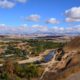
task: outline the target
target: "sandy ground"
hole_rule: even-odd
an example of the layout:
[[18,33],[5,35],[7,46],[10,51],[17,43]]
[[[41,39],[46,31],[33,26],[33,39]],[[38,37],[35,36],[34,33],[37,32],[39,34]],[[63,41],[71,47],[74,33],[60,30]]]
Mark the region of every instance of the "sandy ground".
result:
[[41,57],[31,57],[31,58],[24,60],[18,61],[17,60],[18,64],[22,64],[34,62],[38,60],[41,60]]
[[29,59],[18,61],[17,60],[18,64],[32,63],[30,62],[40,61],[43,57],[43,56],[47,54],[52,50],[47,50],[45,51],[38,56],[34,57],[29,57]]

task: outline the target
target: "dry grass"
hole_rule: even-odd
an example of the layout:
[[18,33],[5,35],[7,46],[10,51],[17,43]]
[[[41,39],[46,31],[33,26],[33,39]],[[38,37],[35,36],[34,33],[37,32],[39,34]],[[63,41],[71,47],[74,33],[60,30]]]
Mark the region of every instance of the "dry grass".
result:
[[68,43],[67,44],[64,48],[64,50],[69,50],[67,51],[75,50],[79,50],[80,52],[80,36],[79,36],[77,37],[76,37],[73,39]]

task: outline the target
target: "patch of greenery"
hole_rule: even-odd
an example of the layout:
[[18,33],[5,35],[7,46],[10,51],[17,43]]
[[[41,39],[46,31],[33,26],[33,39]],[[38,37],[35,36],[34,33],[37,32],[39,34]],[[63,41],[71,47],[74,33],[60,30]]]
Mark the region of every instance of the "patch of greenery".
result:
[[35,40],[31,39],[26,41],[30,44],[29,45],[33,47],[33,54],[37,55],[41,52],[45,50],[50,49],[62,47],[65,45],[63,43],[59,43],[50,41],[39,40]]
[[9,61],[5,62],[4,67],[3,65],[2,70],[0,67],[0,79],[3,80],[21,80],[25,79],[30,80],[33,78],[37,78],[41,76],[43,70],[42,70],[40,66],[38,66],[35,64],[29,63],[31,64],[26,64],[20,65],[16,63],[14,65],[11,60],[7,60]]

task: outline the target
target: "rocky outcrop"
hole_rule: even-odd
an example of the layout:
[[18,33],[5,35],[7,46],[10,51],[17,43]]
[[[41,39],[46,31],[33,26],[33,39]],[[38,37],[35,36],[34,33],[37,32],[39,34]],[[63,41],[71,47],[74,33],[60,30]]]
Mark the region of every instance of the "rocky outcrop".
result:
[[[70,52],[70,53],[66,53],[62,49],[59,49],[56,51],[55,57],[54,57],[55,63],[53,65],[55,65],[55,67],[52,66],[52,68],[51,69],[52,71],[55,72],[56,69],[56,73],[57,71],[66,68],[69,63],[70,62],[74,54]],[[56,61],[58,61],[57,63]],[[52,69],[52,68],[54,68]],[[59,50],[59,51],[58,51]],[[55,64],[56,64],[56,65]]]
[[60,48],[56,50],[56,53],[54,59],[58,61],[60,61],[61,60],[63,55],[64,55],[64,52],[62,48]]
[[[47,72],[46,71],[43,77],[44,78],[40,80],[51,80],[55,79],[56,80],[54,76],[56,74],[59,72],[63,71],[68,67],[74,64],[75,63],[79,62],[79,57],[77,56],[76,57],[75,59],[75,55],[77,55],[78,55],[78,52],[75,51],[66,53],[62,50],[56,51],[57,53],[55,55],[54,60],[55,62],[51,65],[53,66],[50,66]],[[49,79],[46,77],[50,75],[49,74],[53,74],[53,79]],[[64,53],[63,54],[63,52],[64,52]],[[78,58],[78,59],[77,60],[77,58]]]
[[50,64],[50,65],[47,66],[47,70],[43,76],[44,77],[40,80],[66,80],[68,76],[69,77],[71,74],[75,73],[80,72],[80,37],[77,37],[75,38],[68,43],[67,44],[62,50],[61,48],[56,50],[56,54],[55,54],[54,58]]

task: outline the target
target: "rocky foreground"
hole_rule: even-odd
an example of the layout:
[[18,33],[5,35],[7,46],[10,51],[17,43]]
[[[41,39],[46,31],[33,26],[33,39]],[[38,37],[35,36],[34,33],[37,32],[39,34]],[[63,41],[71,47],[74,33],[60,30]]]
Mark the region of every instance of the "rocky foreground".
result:
[[41,80],[73,80],[74,77],[74,80],[80,80],[79,77],[80,79],[79,75],[80,77],[80,37],[77,37],[73,39],[67,44],[66,45],[65,47],[57,50],[53,60],[49,63],[51,65],[48,65],[40,79]]

